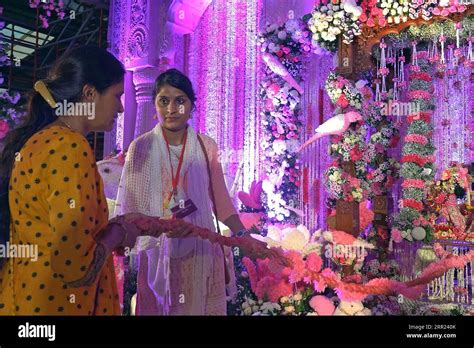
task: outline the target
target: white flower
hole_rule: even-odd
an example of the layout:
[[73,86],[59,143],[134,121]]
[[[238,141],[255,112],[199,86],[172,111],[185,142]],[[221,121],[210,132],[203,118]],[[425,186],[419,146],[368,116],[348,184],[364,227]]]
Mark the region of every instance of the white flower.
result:
[[246,302],[242,303],[242,307],[241,305],[242,309],[246,310],[245,309],[249,308],[249,304]]
[[278,34],[278,38],[281,40],[285,40],[287,36],[286,32],[284,31],[280,31]]
[[277,303],[269,302],[264,302],[261,306],[261,310],[264,312],[272,313],[274,311],[279,311],[281,310],[281,306]]
[[292,39],[296,41],[300,40],[302,38],[302,34],[301,31],[298,30],[294,32],[292,36]]
[[287,303],[289,300],[289,298],[285,296],[281,298],[280,301],[282,304],[285,303]]
[[243,312],[245,316],[246,315],[251,315],[252,313],[252,308],[248,307],[246,308],[245,308]]
[[252,312],[255,313],[259,311],[259,306],[256,306],[256,305],[252,307]]
[[301,293],[296,293],[298,294],[295,294],[293,298],[294,298],[295,301],[301,301],[302,299],[302,297]]
[[297,20],[293,19],[289,19],[285,24],[285,28],[289,31],[291,32],[297,30],[299,26]]
[[332,240],[333,242],[332,233],[328,231],[324,231],[326,232],[323,232],[322,236],[325,241],[332,242]]
[[274,186],[269,180],[265,179],[262,183],[262,187],[263,191],[267,193],[267,194],[271,193],[270,194],[274,192]]
[[293,313],[295,311],[295,307],[293,306],[289,306],[285,307],[285,312],[289,313]]
[[298,149],[300,145],[298,140],[294,139],[287,141],[286,144],[287,150],[291,153],[297,152]]
[[282,231],[284,235],[282,240],[281,245],[284,250],[302,250],[308,242],[310,237],[309,232],[304,226],[301,225],[296,228],[288,228]]
[[284,140],[277,140],[273,142],[273,144],[272,148],[276,155],[283,155],[287,148],[286,143]]

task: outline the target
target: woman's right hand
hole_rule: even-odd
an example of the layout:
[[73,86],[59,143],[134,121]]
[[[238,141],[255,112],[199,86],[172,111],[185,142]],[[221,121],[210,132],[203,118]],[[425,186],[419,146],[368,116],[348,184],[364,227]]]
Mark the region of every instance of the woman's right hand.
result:
[[184,238],[188,237],[192,235],[195,229],[195,226],[181,219],[175,219],[171,220],[162,220],[166,226],[167,231],[165,233],[168,238]]
[[141,233],[137,236],[143,235],[157,237],[164,233],[170,238],[184,238],[189,236],[193,233],[195,226],[180,219],[169,219],[149,216],[138,213],[130,213],[123,216],[124,220],[131,223],[140,229]]

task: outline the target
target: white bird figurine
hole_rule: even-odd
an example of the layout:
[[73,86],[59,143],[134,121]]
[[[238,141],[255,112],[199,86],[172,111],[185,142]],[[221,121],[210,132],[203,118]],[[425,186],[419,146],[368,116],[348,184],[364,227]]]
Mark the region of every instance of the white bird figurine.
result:
[[289,85],[295,89],[301,94],[303,94],[303,89],[290,74],[280,61],[273,55],[265,52],[262,56],[263,60],[270,69],[276,74],[282,77]]
[[325,136],[330,135],[341,135],[347,130],[351,123],[362,120],[360,113],[351,111],[344,114],[339,114],[332,117],[316,128],[316,134],[307,141],[300,147],[298,152],[300,152],[318,139]]

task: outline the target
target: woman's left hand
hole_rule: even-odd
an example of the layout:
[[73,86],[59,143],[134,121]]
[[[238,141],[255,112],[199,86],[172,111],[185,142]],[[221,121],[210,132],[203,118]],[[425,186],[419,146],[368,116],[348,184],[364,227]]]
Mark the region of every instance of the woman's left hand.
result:
[[288,259],[284,257],[280,251],[273,249],[268,249],[267,244],[254,238],[249,235],[244,236],[239,238],[243,243],[242,247],[242,251],[244,255],[252,259],[256,259],[258,258],[262,259],[267,258],[275,258],[279,260],[284,266],[292,266]]

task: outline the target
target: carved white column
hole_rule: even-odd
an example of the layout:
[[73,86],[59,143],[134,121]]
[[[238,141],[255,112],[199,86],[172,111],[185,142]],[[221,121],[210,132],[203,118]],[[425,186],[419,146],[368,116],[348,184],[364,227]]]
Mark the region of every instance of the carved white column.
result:
[[152,129],[156,125],[156,121],[153,117],[155,114],[155,108],[153,102],[152,93],[155,80],[159,73],[158,68],[154,67],[146,67],[144,68],[140,68],[134,71],[133,76],[133,80],[135,87],[135,98],[137,103],[134,138],[136,138],[142,134]]

